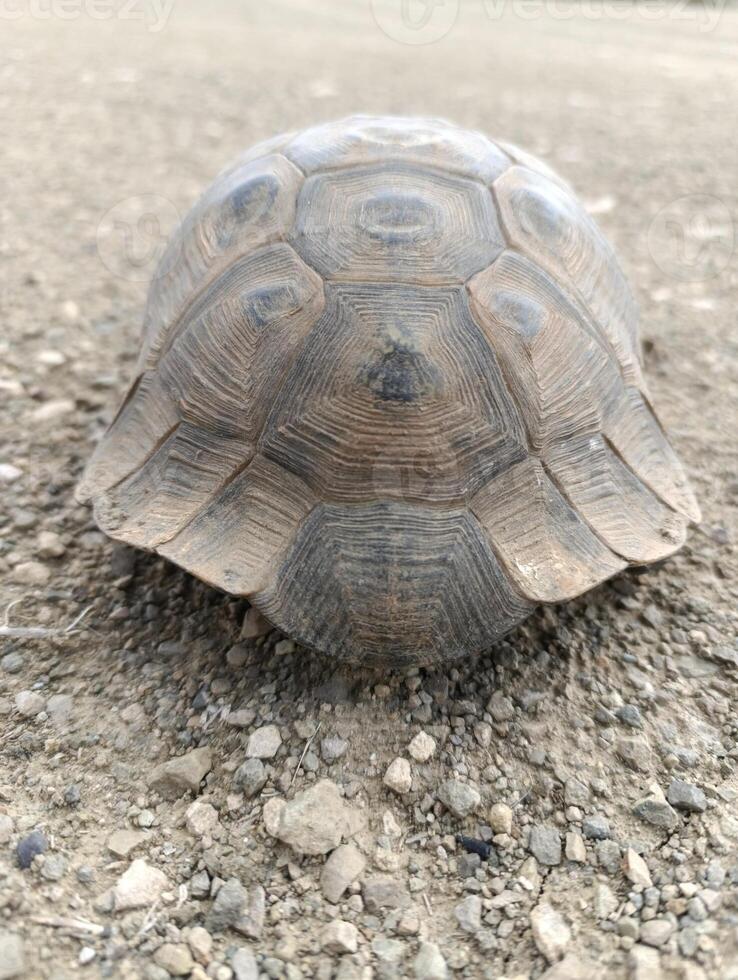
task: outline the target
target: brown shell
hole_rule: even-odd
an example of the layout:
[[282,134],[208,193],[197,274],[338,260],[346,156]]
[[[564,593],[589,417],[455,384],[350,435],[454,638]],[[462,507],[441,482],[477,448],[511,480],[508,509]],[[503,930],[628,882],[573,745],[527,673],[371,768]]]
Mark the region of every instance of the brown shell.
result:
[[258,145],[220,177],[190,213],[168,248],[148,298],[137,378],[86,470],[78,495],[94,502],[97,523],[111,536],[165,556],[213,585],[248,598],[278,627],[307,645],[351,661],[448,662],[487,646],[526,617],[536,604],[575,597],[632,563],[655,562],[678,549],[699,509],[653,411],[641,372],[636,305],[612,251],[567,185],[535,157],[438,120],[354,117]]

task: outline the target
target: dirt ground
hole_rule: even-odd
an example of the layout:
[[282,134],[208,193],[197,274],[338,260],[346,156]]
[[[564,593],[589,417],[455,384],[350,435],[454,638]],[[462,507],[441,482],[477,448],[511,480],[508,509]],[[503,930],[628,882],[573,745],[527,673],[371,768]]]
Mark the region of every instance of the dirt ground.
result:
[[[321,978],[418,977],[680,980],[738,979],[738,659],[736,598],[738,261],[733,247],[738,213],[738,11],[713,7],[591,7],[461,3],[431,8],[428,22],[403,23],[399,2],[174,2],[168,17],[149,4],[21,3],[2,7],[0,205],[0,619],[0,827],[0,978]],[[349,673],[277,636],[240,637],[247,604],[211,589],[163,561],[113,545],[72,497],[75,483],[132,370],[148,276],[163,239],[201,190],[230,159],[259,138],[356,111],[436,114],[516,143],[544,157],[573,184],[618,250],[641,304],[646,367],[655,403],[693,482],[704,513],[681,555],[655,569],[623,575],[581,600],[540,612],[486,656],[448,672]],[[277,826],[282,797],[300,822],[311,805],[322,815],[306,839],[292,840]],[[383,778],[395,757],[409,761],[412,786],[391,788]],[[489,843],[486,860],[465,852],[457,833]],[[181,755],[179,770],[159,768]]]

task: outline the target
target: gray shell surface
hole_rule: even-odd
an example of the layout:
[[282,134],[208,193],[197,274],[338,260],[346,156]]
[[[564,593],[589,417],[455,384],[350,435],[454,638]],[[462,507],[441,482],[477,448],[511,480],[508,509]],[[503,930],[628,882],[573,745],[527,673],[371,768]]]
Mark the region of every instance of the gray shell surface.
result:
[[538,603],[556,603],[585,592],[631,563],[650,563],[677,551],[700,511],[655,415],[642,377],[636,304],[609,245],[565,183],[533,156],[439,120],[353,117],[260,144],[220,176],[191,211],[169,246],[148,297],[138,371],[122,406],[87,467],[77,495],[93,502],[99,527],[118,540],[155,551],[226,592],[247,596],[275,625],[307,646],[356,662],[444,663],[482,650],[523,620]]

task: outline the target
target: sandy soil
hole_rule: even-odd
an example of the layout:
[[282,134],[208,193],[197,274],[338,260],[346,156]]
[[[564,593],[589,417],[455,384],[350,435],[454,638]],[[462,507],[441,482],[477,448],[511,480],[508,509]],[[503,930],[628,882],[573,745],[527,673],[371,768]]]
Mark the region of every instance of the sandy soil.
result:
[[[404,28],[395,3],[175,3],[165,24],[144,3],[99,21],[92,2],[42,7],[25,1],[3,6],[1,31],[0,374],[0,613],[10,607],[0,646],[0,978],[166,977],[488,977],[725,978],[738,977],[738,778],[736,588],[736,297],[738,12],[674,6],[653,14],[462,4],[453,25],[442,20],[454,6],[436,9],[423,33]],[[240,640],[246,604],[210,589],[164,562],[112,545],[73,501],[72,488],[131,371],[148,275],[164,237],[210,179],[243,148],[267,135],[355,111],[432,113],[513,141],[543,156],[575,186],[619,251],[641,303],[647,371],[655,403],[691,476],[704,513],[679,557],[642,575],[627,574],[580,601],[540,613],[488,655],[445,676],[423,670],[377,676],[342,672],[273,635]],[[347,889],[336,899],[325,879],[325,857],[270,835],[270,798],[298,801],[323,778],[333,781],[351,815],[354,852],[339,851]],[[134,909],[121,902],[120,878],[138,858],[154,871],[154,885]],[[175,793],[155,767],[181,754],[194,769],[192,792]],[[412,787],[398,793],[382,779],[396,756],[411,762]],[[637,805],[657,784],[676,805],[649,798],[669,826],[646,821]],[[491,857],[478,864],[454,839],[460,832],[492,843]],[[47,847],[26,869],[18,866],[29,836],[36,829]],[[434,740],[434,753],[422,762],[407,746],[421,730]],[[20,637],[14,627],[61,631],[85,612],[74,632]],[[211,749],[200,774],[191,751]],[[225,910],[225,881],[237,911]]]

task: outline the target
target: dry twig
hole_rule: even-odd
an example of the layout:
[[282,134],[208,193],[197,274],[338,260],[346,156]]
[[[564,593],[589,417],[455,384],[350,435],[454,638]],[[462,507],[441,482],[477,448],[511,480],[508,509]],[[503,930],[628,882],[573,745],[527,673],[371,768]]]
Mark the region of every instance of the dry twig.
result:
[[62,636],[72,633],[92,607],[88,605],[66,628],[20,627],[10,627],[9,622],[9,616],[12,608],[23,601],[27,597],[22,597],[11,602],[6,609],[3,624],[0,628],[0,638],[44,638],[52,636]]
[[37,924],[53,928],[67,929],[75,933],[83,933],[98,936],[103,935],[106,931],[107,927],[100,924],[79,918],[71,917],[37,915],[31,917],[31,921]]
[[307,752],[312,742],[320,730],[322,722],[319,722],[315,730],[307,740],[302,753],[293,773],[291,781],[287,790],[291,790],[297,776],[297,774]]

